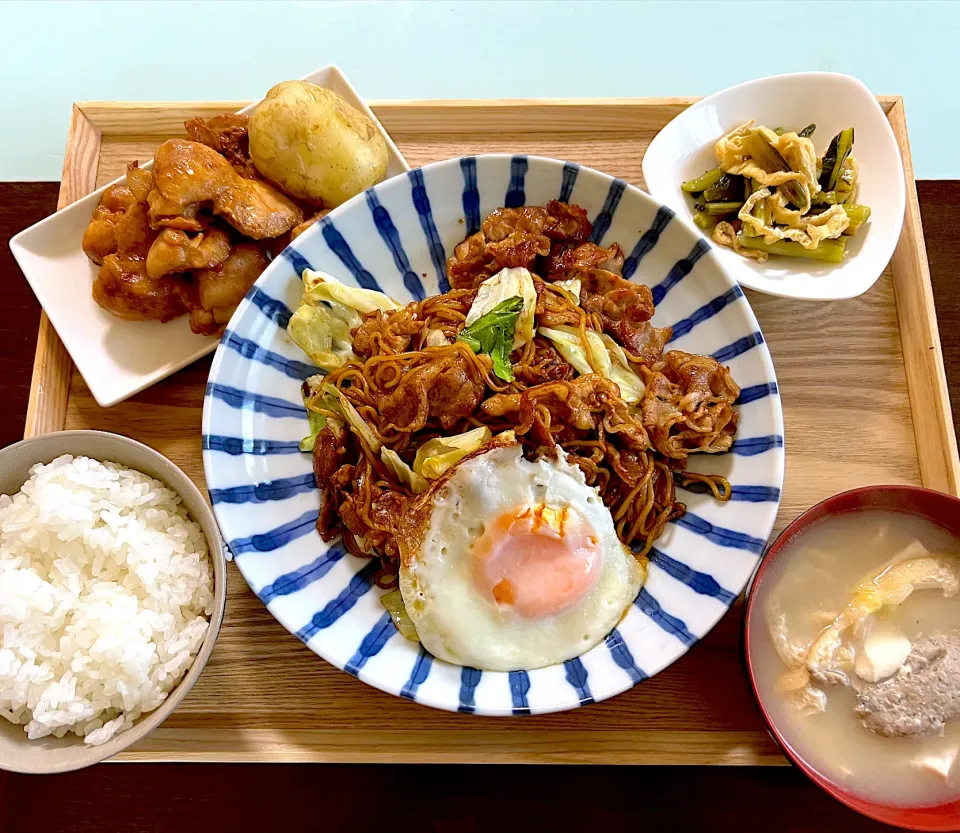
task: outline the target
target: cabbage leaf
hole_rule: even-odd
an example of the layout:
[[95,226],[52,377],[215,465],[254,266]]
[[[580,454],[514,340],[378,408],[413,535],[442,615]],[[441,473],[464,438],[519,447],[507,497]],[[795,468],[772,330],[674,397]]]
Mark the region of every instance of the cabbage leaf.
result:
[[505,268],[480,284],[476,297],[466,317],[466,326],[469,327],[507,300],[516,297],[522,298],[522,304],[513,334],[513,342],[508,354],[533,339],[535,328],[535,313],[537,301],[537,295],[532,275],[526,268]]
[[[624,351],[611,337],[586,329],[586,335],[594,362],[601,375],[617,384],[623,400],[629,404],[635,404],[641,400],[646,389],[643,382],[630,366]],[[571,326],[559,326],[554,328],[539,327],[538,333],[550,340],[568,363],[580,374],[588,374],[594,372],[581,339],[579,329]]]
[[377,436],[356,409],[353,404],[340,389],[330,384],[325,384],[321,389],[325,395],[329,392],[334,398],[336,407],[339,411],[351,429],[367,446],[375,454],[380,454],[382,444]]
[[362,323],[362,315],[377,310],[390,311],[400,309],[400,305],[384,293],[344,285],[328,274],[307,269],[303,273],[304,290],[300,305],[291,318],[287,327],[288,335],[311,359],[320,369],[332,371],[357,358],[352,349],[351,331]]
[[561,290],[565,296],[574,304],[579,306],[580,302],[581,282],[579,278],[574,278],[564,280],[554,281],[551,285],[556,288]]
[[410,468],[408,464],[393,450],[383,446],[380,452],[381,460],[393,473],[401,484],[408,486],[416,495],[428,489],[428,484],[425,478]]
[[418,449],[414,462],[413,469],[415,473],[429,479],[435,480],[462,458],[491,440],[493,434],[487,426],[481,426],[464,433],[448,437],[440,437],[430,440]]

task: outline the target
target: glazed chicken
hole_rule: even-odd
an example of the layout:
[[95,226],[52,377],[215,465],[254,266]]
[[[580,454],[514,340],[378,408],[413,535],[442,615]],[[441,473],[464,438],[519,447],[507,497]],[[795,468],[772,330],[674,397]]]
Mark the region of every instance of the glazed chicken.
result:
[[215,269],[227,259],[231,250],[229,235],[225,230],[212,225],[207,231],[191,236],[185,232],[169,228],[162,230],[148,251],[146,263],[147,274],[151,278],[156,279],[169,274],[204,269]]
[[121,249],[125,251],[136,250],[137,254],[145,255],[157,234],[149,226],[145,203],[148,191],[152,186],[152,174],[140,169],[134,163],[128,166],[126,183],[118,183],[107,188],[95,209],[82,241],[83,250],[93,262],[102,265],[105,258]]
[[186,131],[191,140],[205,145],[223,155],[241,177],[257,180],[261,178],[249,156],[248,116],[239,114],[216,116],[207,120],[196,118],[188,120],[185,124]]
[[127,182],[113,185],[104,192],[83,238],[83,249],[90,259],[101,266],[93,287],[93,297],[101,307],[119,317],[130,320],[154,320],[167,321],[177,317],[186,311],[173,280],[158,281],[148,276],[147,265],[149,254],[158,235],[150,226],[145,198],[152,178],[151,174],[131,165],[128,169]]
[[184,284],[183,300],[190,311],[190,325],[194,333],[212,335],[217,334],[229,320],[237,306],[266,267],[268,262],[262,250],[254,243],[241,243],[234,246],[219,269],[204,269],[194,272],[193,284]]
[[170,278],[150,279],[146,272],[146,259],[134,254],[112,254],[106,257],[93,286],[93,297],[102,308],[121,318],[129,320],[158,320],[164,323],[186,313],[186,308],[181,299],[177,283]]
[[245,116],[222,116],[208,120],[194,119],[186,124],[189,135],[198,141],[168,140],[158,149],[153,170],[145,172],[134,163],[128,167],[126,181],[107,188],[96,207],[83,237],[83,250],[100,269],[93,286],[93,298],[104,309],[123,319],[168,321],[189,312],[192,332],[211,336],[220,333],[236,307],[268,264],[268,256],[279,252],[297,229],[306,229],[303,211],[284,195],[260,179],[249,158]]
[[329,213],[330,209],[322,209],[293,228],[290,233],[290,239],[291,241],[295,239],[313,225]]
[[[241,177],[223,156],[205,145],[187,140],[171,139],[162,144],[156,154],[153,175],[154,186],[147,198],[151,225],[156,228],[164,226],[199,231],[203,227],[198,212],[208,206],[245,236],[257,240],[278,237],[303,221],[303,214],[300,208],[278,191],[264,182]],[[189,225],[180,222],[182,217],[188,220]]]

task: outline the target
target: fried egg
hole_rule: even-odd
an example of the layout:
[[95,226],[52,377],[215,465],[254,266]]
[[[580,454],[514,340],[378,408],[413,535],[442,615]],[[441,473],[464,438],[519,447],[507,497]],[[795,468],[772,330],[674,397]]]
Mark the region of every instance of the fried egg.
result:
[[502,671],[539,668],[579,656],[601,641],[615,627],[638,594],[645,577],[645,566],[618,540],[612,517],[595,489],[586,484],[582,471],[560,452],[558,459],[525,460],[518,444],[497,442],[463,459],[424,494],[409,518],[401,543],[400,587],[404,604],[424,647],[439,659],[480,669]]

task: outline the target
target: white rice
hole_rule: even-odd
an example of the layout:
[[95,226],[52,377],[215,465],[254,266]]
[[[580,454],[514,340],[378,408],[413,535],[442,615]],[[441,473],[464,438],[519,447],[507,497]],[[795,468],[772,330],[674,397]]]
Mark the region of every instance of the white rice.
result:
[[206,542],[199,525],[189,519],[178,494],[140,472],[82,457],[65,455],[46,465],[38,464],[18,495],[0,497],[0,716],[24,727],[30,739],[73,732],[96,745],[129,728],[140,715],[157,708],[190,667],[204,640],[213,603],[213,577]]

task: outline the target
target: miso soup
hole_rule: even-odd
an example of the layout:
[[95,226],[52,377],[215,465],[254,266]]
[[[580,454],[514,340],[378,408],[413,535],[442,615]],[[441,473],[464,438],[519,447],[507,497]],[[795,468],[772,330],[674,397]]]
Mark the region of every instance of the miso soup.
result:
[[787,743],[827,779],[866,798],[899,805],[929,805],[960,797],[960,581],[960,539],[925,519],[887,510],[867,509],[823,520],[798,535],[767,565],[755,588],[750,623],[751,659],[760,700]]

